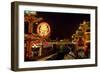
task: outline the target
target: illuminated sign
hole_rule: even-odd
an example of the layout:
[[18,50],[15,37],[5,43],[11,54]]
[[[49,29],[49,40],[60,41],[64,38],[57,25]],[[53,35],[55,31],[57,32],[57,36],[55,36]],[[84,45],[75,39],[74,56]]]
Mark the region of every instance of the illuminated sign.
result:
[[45,22],[42,22],[38,25],[37,30],[37,34],[38,32],[39,36],[44,37],[48,36],[50,32],[50,28],[49,24]]

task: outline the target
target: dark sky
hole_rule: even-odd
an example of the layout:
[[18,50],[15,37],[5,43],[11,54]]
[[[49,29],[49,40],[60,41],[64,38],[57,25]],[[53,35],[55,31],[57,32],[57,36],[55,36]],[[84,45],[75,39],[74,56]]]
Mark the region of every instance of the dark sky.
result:
[[60,40],[61,39],[67,38],[68,39],[72,36],[73,32],[74,34],[75,32],[79,26],[79,24],[83,22],[84,20],[89,21],[90,21],[90,14],[81,14],[67,13],[60,13],[46,12],[37,12],[37,14],[38,16],[43,18],[44,20],[45,21],[50,25],[51,29],[51,34],[50,38],[52,39],[56,39],[56,38]]

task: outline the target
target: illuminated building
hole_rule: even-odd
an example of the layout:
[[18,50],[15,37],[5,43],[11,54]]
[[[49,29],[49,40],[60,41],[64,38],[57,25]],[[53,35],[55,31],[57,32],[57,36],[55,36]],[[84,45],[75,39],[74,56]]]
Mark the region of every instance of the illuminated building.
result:
[[[76,24],[76,23],[80,23],[81,20],[82,22],[84,18],[80,19],[85,14],[75,14],[53,13],[42,12],[26,11],[24,15],[25,20],[24,25],[25,23],[24,32],[25,32],[24,37],[25,54],[25,61],[29,61],[46,60],[53,60],[70,59],[78,59],[77,54],[82,55],[81,57],[83,57],[83,51],[82,53],[78,52],[80,53],[75,52],[79,50],[86,46],[87,42],[90,42],[90,27],[89,22],[85,21],[80,24]],[[78,15],[79,17],[78,16],[77,21],[75,20]],[[72,18],[72,15],[75,15],[75,17],[73,16]],[[71,22],[71,18],[72,20],[74,22]],[[72,36],[72,40],[71,38]],[[72,19],[73,18],[75,19]]]
[[[78,29],[74,35],[73,33],[72,40],[73,38],[72,43],[74,41],[77,46],[77,50],[76,48],[77,51],[82,50],[84,51],[82,52],[81,52],[83,54],[80,54],[80,52],[79,53],[79,55],[85,56],[83,55],[86,51],[87,53],[87,50],[91,49],[86,47],[88,47],[87,43],[88,44],[90,44],[90,23],[87,21],[83,21],[82,25],[81,23]],[[77,35],[77,40],[76,38]]]

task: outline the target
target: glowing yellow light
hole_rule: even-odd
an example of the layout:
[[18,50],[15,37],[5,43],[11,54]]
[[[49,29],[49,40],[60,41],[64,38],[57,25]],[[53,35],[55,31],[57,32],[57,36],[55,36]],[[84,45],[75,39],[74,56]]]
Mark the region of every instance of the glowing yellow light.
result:
[[44,22],[43,22],[39,24],[37,29],[37,33],[41,36],[47,36],[50,32],[50,27],[48,23]]

